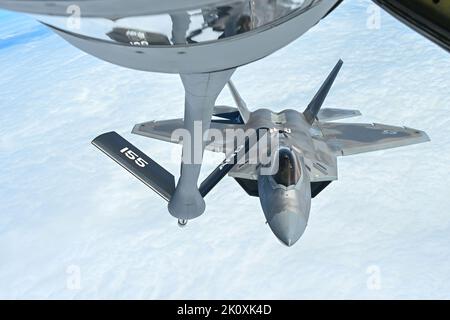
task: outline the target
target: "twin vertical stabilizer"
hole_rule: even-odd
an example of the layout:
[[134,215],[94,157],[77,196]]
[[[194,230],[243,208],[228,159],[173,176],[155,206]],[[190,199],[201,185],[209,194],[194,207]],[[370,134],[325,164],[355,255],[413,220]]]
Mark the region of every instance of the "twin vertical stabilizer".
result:
[[329,92],[343,64],[343,60],[339,60],[338,62],[330,74],[312,100],[306,109],[303,113],[305,118],[309,124],[313,124],[316,119],[325,99]]

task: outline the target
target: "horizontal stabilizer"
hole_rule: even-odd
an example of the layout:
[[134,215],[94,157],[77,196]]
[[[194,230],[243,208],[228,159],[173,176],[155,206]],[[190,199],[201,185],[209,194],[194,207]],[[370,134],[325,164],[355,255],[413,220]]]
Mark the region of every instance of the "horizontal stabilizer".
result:
[[175,190],[175,181],[174,176],[125,139],[115,132],[110,132],[101,135],[94,139],[91,143],[128,171],[167,201],[169,201]]
[[237,108],[229,106],[223,105],[216,105],[213,110],[213,115],[216,116],[222,114],[228,113],[239,112],[239,111]]
[[232,124],[241,125],[245,124],[245,123],[240,112],[237,108],[226,106],[216,106],[214,107],[213,116],[216,117],[221,118],[220,120],[214,119],[212,119],[212,123],[217,123]]
[[361,116],[361,112],[357,110],[333,109],[335,108],[324,108],[319,111],[317,118],[322,122],[339,120],[348,118]]
[[176,119],[156,121],[151,121],[143,123],[136,124],[133,129],[131,133],[135,134],[167,142],[176,143],[180,143],[183,141],[179,139],[174,140],[172,137],[173,133],[177,130],[184,128],[184,120],[180,118],[181,119]]

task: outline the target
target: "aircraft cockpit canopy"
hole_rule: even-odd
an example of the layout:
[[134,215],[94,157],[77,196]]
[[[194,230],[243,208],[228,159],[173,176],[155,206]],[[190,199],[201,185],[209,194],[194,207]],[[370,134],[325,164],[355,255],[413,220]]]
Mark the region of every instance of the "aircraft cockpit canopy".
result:
[[276,183],[282,185],[286,187],[297,184],[301,176],[301,167],[299,161],[295,155],[290,149],[286,148],[281,148],[278,155],[279,164],[278,171],[273,177]]

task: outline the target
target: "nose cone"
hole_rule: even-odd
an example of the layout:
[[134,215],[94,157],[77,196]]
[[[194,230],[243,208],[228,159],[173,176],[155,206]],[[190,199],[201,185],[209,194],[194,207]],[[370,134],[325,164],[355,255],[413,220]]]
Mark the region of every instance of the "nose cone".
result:
[[269,225],[273,232],[280,241],[289,247],[295,244],[300,238],[303,234],[306,228],[307,224],[307,218],[301,214],[297,212],[284,211],[274,215],[272,219],[268,221]]

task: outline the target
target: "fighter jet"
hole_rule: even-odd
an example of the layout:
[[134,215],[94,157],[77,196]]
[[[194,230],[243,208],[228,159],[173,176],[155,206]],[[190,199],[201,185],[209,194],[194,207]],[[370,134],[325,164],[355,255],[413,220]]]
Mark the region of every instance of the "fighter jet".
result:
[[[359,111],[328,108],[321,108],[343,64],[340,60],[322,85],[303,113],[293,109],[276,112],[266,109],[250,111],[230,79],[228,85],[237,107],[216,106],[206,148],[211,151],[222,152],[227,155],[225,159],[203,182],[198,189],[204,198],[227,174],[236,180],[248,195],[258,197],[267,222],[276,237],[285,245],[291,246],[299,240],[306,228],[310,213],[311,199],[316,197],[332,182],[338,179],[337,168],[337,157],[392,148],[430,141],[426,133],[415,129],[379,124],[351,123],[333,122],[333,121],[361,115]],[[175,180],[173,175],[115,132],[110,132],[95,138],[92,143],[169,202],[175,190]],[[181,139],[173,133],[183,128],[183,118],[160,121],[152,121],[135,125],[132,133],[168,142],[181,143]],[[252,148],[259,146],[247,135],[243,143],[230,152],[229,144],[226,138],[228,131],[253,132],[258,143],[268,136],[278,143],[269,145],[264,151],[268,152],[270,160],[268,164],[260,162],[250,162],[248,156]],[[179,219],[179,225],[186,225],[188,219]]]

